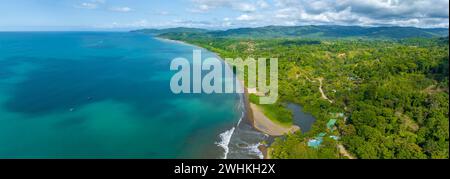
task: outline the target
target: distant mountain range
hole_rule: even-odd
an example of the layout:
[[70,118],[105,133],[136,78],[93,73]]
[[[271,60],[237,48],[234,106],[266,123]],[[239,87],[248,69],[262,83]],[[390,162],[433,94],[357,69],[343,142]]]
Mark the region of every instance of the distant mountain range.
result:
[[197,28],[191,28],[179,27],[177,28],[157,29],[144,29],[132,31],[130,32],[147,33],[145,34],[158,35],[168,33],[203,33],[210,32],[210,30],[203,29]]
[[207,37],[240,38],[279,38],[283,37],[292,38],[344,38],[393,39],[418,38],[423,38],[446,37],[449,35],[449,28],[426,28],[404,27],[372,27],[350,26],[265,26],[267,27],[249,28],[242,28],[219,31],[217,30],[210,30],[195,28],[180,28],[158,29],[145,29],[134,31],[135,32],[145,33],[160,36],[191,36]]

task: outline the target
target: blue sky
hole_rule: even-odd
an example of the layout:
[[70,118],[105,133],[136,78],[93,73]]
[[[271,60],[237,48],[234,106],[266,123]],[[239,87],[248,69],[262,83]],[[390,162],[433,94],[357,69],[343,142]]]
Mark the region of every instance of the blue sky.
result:
[[346,25],[375,26],[449,27],[449,0],[318,0],[0,0],[0,30],[118,30],[146,28],[159,28],[184,26],[217,29],[224,29],[240,27],[251,27],[273,25]]

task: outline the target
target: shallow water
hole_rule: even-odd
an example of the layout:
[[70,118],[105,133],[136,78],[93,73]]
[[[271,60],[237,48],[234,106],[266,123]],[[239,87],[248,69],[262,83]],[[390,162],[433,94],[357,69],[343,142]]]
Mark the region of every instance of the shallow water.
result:
[[[161,41],[145,35],[129,33],[101,33],[89,32],[47,33],[43,32],[31,33],[0,33],[0,158],[222,158],[226,148],[217,144],[223,142],[220,134],[235,127],[242,116],[241,101],[239,94],[207,94],[176,95],[171,93],[169,80],[175,72],[169,71],[170,61],[177,57],[184,57],[191,60],[193,46]],[[204,57],[215,56],[211,52],[203,51]],[[253,158],[244,154],[240,158]]]

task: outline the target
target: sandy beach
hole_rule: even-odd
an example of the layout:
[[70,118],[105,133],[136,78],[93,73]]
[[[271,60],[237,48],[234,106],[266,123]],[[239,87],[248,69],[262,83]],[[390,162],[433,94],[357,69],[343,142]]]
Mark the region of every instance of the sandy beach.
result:
[[[204,48],[199,46],[187,43],[182,41],[169,39],[158,37],[153,37],[153,38],[158,40],[163,41],[174,43],[180,44],[184,45],[198,48],[204,50],[208,50]],[[210,52],[216,54],[217,57],[217,54],[213,52]]]
[[[259,106],[255,104],[249,102],[248,98],[249,94],[255,94],[261,96],[265,94],[258,92],[256,88],[247,88],[246,86],[245,91],[245,98],[247,109],[247,117],[250,121],[254,128],[259,131],[271,136],[282,136],[287,134],[294,133],[299,130],[300,130],[300,127],[295,125],[288,127],[278,124],[274,122],[267,117]],[[244,84],[243,80],[240,84]]]
[[288,134],[293,133],[299,130],[300,129],[298,126],[294,125],[290,127],[285,127],[281,125],[277,124],[269,119],[268,117],[264,115],[261,109],[255,104],[250,103],[250,107],[252,111],[253,115],[253,126],[258,130],[262,132],[271,136],[282,136]]

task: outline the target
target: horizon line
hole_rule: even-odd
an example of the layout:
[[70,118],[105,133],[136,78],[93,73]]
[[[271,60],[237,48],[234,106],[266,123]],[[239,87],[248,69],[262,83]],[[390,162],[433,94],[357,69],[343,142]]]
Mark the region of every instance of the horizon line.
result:
[[[223,31],[237,29],[250,29],[270,27],[292,27],[323,26],[353,27],[376,28],[390,27],[393,28],[395,27],[404,28],[431,29],[449,29],[449,27],[425,27],[407,26],[385,25],[338,25],[324,24],[320,25],[312,24],[310,25],[269,25],[249,27],[243,27],[221,28],[195,27],[182,26],[166,27],[122,27],[112,28],[76,26],[0,26],[0,32],[120,32],[133,31],[147,29],[153,29],[160,30],[165,29],[186,28],[197,29],[212,30]],[[39,28],[37,29],[16,29],[14,28]],[[71,29],[57,29],[58,28],[73,28]],[[55,27],[56,29],[50,29]]]

